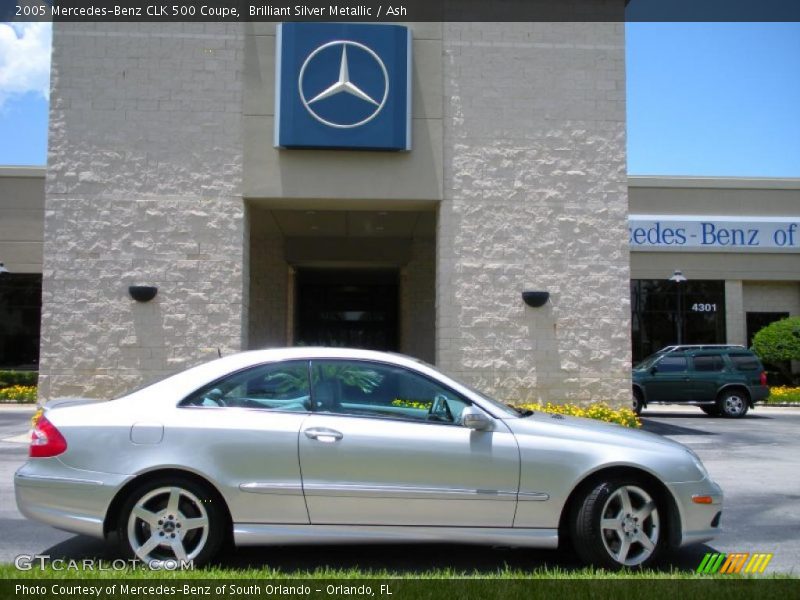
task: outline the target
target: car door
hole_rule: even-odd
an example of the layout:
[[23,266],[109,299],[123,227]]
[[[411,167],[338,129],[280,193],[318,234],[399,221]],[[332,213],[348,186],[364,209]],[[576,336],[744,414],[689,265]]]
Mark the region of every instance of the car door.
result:
[[723,372],[725,366],[722,356],[709,354],[699,354],[692,358],[692,368],[689,372],[692,390],[692,400],[699,402],[712,402],[716,400],[717,392],[720,388],[722,384]]
[[650,369],[650,375],[644,383],[648,402],[683,402],[692,400],[692,393],[687,360],[686,356],[682,355],[668,354],[660,358]]
[[423,375],[395,365],[365,361],[319,360],[312,364],[312,400],[314,412],[303,424],[299,439],[299,452],[305,497],[311,524],[463,526],[512,527],[519,483],[519,452],[515,438],[502,421],[494,420],[494,431],[477,431],[458,424],[460,413],[470,403],[454,391]]

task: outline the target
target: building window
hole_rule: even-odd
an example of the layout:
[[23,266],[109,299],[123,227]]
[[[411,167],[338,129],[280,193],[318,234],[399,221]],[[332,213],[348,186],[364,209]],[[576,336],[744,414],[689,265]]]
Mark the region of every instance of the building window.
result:
[[8,273],[0,276],[0,368],[38,369],[41,305],[42,276],[38,274],[26,274]]
[[[632,333],[632,350],[634,363],[666,346],[677,343],[677,327],[678,293],[677,284],[667,280],[640,279],[631,281]],[[682,344],[701,344],[726,343],[724,281],[706,280],[690,280],[679,285],[685,286],[682,290],[683,327]]]

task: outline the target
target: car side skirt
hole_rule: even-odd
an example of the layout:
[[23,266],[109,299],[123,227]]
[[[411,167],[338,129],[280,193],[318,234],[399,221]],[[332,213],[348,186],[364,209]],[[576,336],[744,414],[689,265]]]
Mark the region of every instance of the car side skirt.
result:
[[529,528],[450,527],[325,525],[296,525],[237,523],[233,528],[235,544],[243,546],[252,545],[281,545],[319,543],[343,544],[396,543],[457,543],[555,549],[558,545],[558,529]]

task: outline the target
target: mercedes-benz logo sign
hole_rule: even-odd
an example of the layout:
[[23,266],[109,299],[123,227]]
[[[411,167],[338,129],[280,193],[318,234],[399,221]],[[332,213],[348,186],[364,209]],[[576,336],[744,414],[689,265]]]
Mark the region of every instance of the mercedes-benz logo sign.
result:
[[[382,110],[387,100],[389,91],[389,78],[385,64],[373,50],[361,43],[349,40],[337,40],[323,44],[311,52],[303,63],[299,73],[298,83],[301,102],[313,118],[330,127],[344,129],[359,127],[373,120]],[[338,53],[338,47],[341,48],[338,77],[326,67],[331,61],[322,59],[328,57],[330,53]],[[340,113],[352,115],[351,119],[338,118]],[[351,78],[351,65],[356,76]]]

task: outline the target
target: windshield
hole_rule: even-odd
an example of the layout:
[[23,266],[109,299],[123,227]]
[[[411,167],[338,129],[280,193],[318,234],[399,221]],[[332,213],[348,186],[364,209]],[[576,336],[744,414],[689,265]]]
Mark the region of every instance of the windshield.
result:
[[632,367],[636,370],[644,370],[648,369],[656,363],[665,353],[659,352],[649,356],[638,363]]

